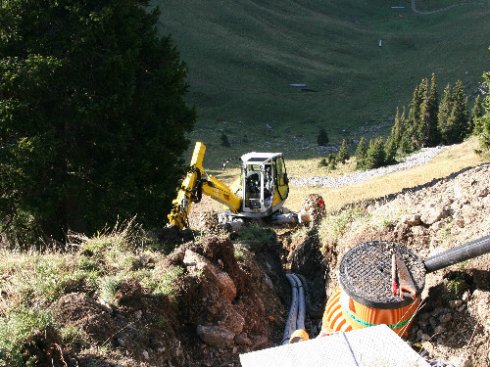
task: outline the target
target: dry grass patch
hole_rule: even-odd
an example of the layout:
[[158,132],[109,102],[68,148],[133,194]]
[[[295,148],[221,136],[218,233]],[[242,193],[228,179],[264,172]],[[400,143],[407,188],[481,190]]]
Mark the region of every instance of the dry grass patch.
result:
[[462,169],[475,166],[490,161],[489,155],[481,155],[476,152],[479,148],[479,144],[476,138],[473,137],[461,144],[450,147],[437,156],[430,162],[421,166],[375,178],[371,180],[355,185],[337,188],[303,187],[291,187],[290,195],[286,203],[289,208],[295,211],[300,209],[304,199],[308,195],[312,193],[317,193],[323,196],[328,211],[335,211],[350,203],[354,203],[359,201],[377,198],[399,192],[404,189],[421,185],[434,179],[445,177]]

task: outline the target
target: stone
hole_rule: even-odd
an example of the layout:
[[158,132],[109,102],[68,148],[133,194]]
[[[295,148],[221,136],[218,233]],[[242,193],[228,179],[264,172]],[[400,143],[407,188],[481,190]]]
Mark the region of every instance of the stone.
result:
[[148,351],[144,350],[143,350],[142,354],[144,359],[149,360],[149,355]]
[[217,282],[225,297],[226,298],[230,301],[234,300],[236,298],[237,292],[236,286],[232,279],[226,272],[220,271],[216,273]]
[[465,310],[466,306],[466,304],[462,304],[457,310],[459,312],[463,312]]
[[228,348],[233,345],[235,334],[225,328],[220,326],[209,326],[197,325],[197,333],[203,342],[212,347],[219,348]]
[[203,271],[210,275],[223,293],[224,297],[231,301],[235,298],[237,293],[237,289],[235,284],[230,276],[225,272],[219,269],[203,256],[191,250],[187,249],[184,256],[183,262],[186,267],[190,270],[196,270]]
[[134,314],[134,315],[137,320],[141,319],[143,313],[142,310],[137,310]]
[[403,216],[400,221],[403,223],[407,224],[409,226],[418,226],[422,223],[420,214],[409,214],[404,216]]
[[260,349],[264,347],[269,343],[269,339],[264,335],[257,335],[259,336],[254,336],[252,337],[253,343],[253,349]]
[[449,207],[440,205],[440,204],[436,206],[437,205],[432,204],[432,206],[426,207],[424,211],[420,214],[420,218],[422,222],[428,225],[431,225],[436,222],[447,217],[451,214],[451,211]]
[[464,292],[461,298],[461,299],[463,302],[467,302],[469,299],[471,294],[469,290],[468,290]]
[[413,226],[412,228],[411,226],[411,231],[414,237],[419,237],[417,238],[425,237],[427,236],[427,232],[428,232],[426,228],[422,226]]
[[251,340],[246,333],[243,333],[239,335],[234,338],[236,344],[244,346],[250,346],[253,344]]
[[441,315],[439,318],[440,322],[444,324],[445,324],[451,321],[453,317],[452,316],[450,313],[448,313]]

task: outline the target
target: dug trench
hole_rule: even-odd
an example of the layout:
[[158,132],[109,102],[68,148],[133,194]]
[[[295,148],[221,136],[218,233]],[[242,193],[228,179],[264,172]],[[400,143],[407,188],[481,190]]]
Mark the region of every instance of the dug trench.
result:
[[[403,244],[412,249],[423,259],[432,254],[485,235],[490,227],[490,191],[487,184],[490,166],[484,165],[389,197],[357,204],[328,215],[314,227],[276,228],[254,225],[246,226],[237,232],[220,231],[206,213],[199,237],[190,233],[183,237],[170,230],[161,232],[160,241],[163,248],[176,248],[162,260],[139,254],[133,266],[142,274],[149,271],[175,275],[170,281],[171,291],[163,295],[150,293],[137,277],[126,279],[117,286],[113,304],[104,303],[98,294],[80,287],[69,290],[49,307],[57,319],[84,332],[62,342],[56,330],[50,331],[50,345],[44,348],[41,335],[35,336],[24,349],[28,353],[39,354],[39,361],[46,357],[45,348],[50,348],[50,366],[230,366],[239,367],[239,354],[275,346],[281,343],[290,301],[290,290],[286,275],[289,271],[298,274],[305,280],[308,304],[306,328],[311,337],[316,337],[326,300],[338,285],[336,274],[340,260],[348,250],[360,243],[376,240],[384,240]],[[407,343],[428,360],[449,362],[455,366],[487,366],[490,335],[490,255],[485,255],[427,275],[423,298],[423,305],[416,315],[407,337]],[[97,254],[81,254],[89,259]]]

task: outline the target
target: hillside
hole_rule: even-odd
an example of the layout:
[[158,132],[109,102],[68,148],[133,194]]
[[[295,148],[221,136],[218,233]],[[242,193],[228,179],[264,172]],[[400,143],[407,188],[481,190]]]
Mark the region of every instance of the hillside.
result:
[[[407,245],[422,258],[488,234],[490,216],[489,163],[484,163],[391,195],[359,202],[329,213],[317,227],[274,228],[246,226],[236,233],[216,228],[208,206],[196,206],[190,221],[195,232],[179,234],[169,227],[154,237],[133,223],[123,224],[92,238],[74,234],[68,251],[26,252],[1,250],[3,261],[0,265],[0,363],[9,367],[24,366],[27,359],[35,366],[80,367],[149,366],[239,366],[238,354],[278,345],[281,341],[290,295],[285,275],[286,269],[301,274],[307,281],[309,300],[309,315],[306,326],[310,335],[316,336],[326,298],[338,284],[336,274],[339,262],[347,250],[360,243],[373,240],[393,241]],[[423,296],[424,301],[409,332],[407,342],[426,359],[449,361],[456,367],[485,366],[488,362],[490,279],[490,254],[427,275]],[[169,246],[178,246],[169,254]]]
[[[441,92],[446,83],[462,78],[468,95],[474,95],[481,80],[482,72],[488,69],[488,51],[490,24],[488,20],[490,9],[485,2],[474,1],[430,15],[413,14],[409,1],[308,0],[255,2],[240,0],[229,2],[155,0],[151,3],[162,7],[160,33],[172,35],[189,69],[190,100],[197,108],[199,121],[195,136],[217,145],[220,133],[225,132],[234,146],[240,144],[258,149],[281,150],[303,156],[309,155],[307,147],[315,144],[318,127],[325,127],[334,142],[344,135],[372,134],[371,127],[385,129],[397,106],[406,104],[415,85],[433,72],[438,73]],[[431,10],[446,6],[451,2],[418,0],[417,5],[420,10]],[[307,84],[305,88],[289,87],[292,83]],[[246,133],[249,143],[243,142]],[[405,9],[391,9],[401,5]],[[222,151],[209,154],[222,155]]]

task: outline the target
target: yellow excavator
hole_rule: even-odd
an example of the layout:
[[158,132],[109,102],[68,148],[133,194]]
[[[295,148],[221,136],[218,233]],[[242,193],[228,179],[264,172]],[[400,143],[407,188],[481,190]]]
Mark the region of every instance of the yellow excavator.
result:
[[299,214],[288,212],[282,208],[289,192],[288,178],[282,153],[263,153],[253,152],[242,155],[241,160],[241,175],[230,187],[212,176],[206,174],[203,164],[206,148],[202,142],[196,142],[189,169],[178,191],[177,196],[172,203],[172,209],[168,217],[169,224],[183,229],[188,227],[188,218],[193,204],[201,201],[202,195],[206,195],[226,206],[227,210],[218,217],[220,224],[241,225],[245,219],[268,219],[272,224],[283,223],[297,223],[312,222],[315,215],[325,210],[325,206],[322,198],[317,195],[311,196]]

